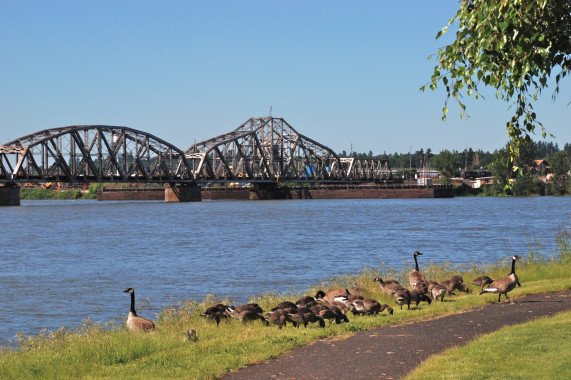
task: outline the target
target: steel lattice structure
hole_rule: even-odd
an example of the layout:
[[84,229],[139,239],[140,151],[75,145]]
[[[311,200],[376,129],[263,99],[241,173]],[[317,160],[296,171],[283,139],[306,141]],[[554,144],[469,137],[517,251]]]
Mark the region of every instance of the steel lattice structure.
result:
[[172,145],[147,133],[124,127],[93,125],[73,126],[45,130],[14,140],[0,147],[0,182],[44,182],[48,181],[69,182],[171,182],[175,183],[194,182],[194,177],[183,151]]
[[42,182],[102,182],[191,183],[212,181],[221,182],[233,182],[238,181],[255,183],[292,182],[311,182],[334,183],[356,181],[386,181],[392,177],[387,160],[367,160],[352,158],[341,158],[331,149],[299,133],[282,118],[263,117],[250,119],[231,132],[193,145],[184,151],[150,134],[126,127],[93,125],[64,127],[44,130],[15,140],[0,146],[0,181],[5,183]]
[[264,117],[250,119],[231,132],[194,144],[186,150],[186,155],[192,166],[197,181],[212,180],[259,182],[267,181],[296,182],[306,181],[315,182],[338,182],[388,180],[391,176],[388,160],[365,160],[353,158],[341,158],[331,149],[299,133],[282,118]]
[[314,182],[347,181],[347,173],[339,156],[327,147],[299,133],[282,118],[265,117],[250,119],[231,132],[194,144],[186,150],[186,156],[193,168],[197,181],[214,179],[238,181],[261,182],[310,181]]

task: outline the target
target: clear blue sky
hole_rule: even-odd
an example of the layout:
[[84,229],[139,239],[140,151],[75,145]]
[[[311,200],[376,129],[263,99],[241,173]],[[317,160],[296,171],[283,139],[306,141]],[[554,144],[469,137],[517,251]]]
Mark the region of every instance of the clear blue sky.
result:
[[[462,150],[467,147],[492,151],[503,146],[507,140],[504,125],[510,114],[509,105],[490,94],[485,101],[468,100],[469,121],[460,120],[458,107],[451,102],[448,121],[441,122],[444,92],[420,92],[419,87],[428,82],[435,62],[426,59],[445,43],[434,36],[457,11],[457,1],[240,1],[50,0],[0,0],[0,144],[43,129],[80,124],[122,125],[151,133],[185,149],[193,143],[231,131],[251,117],[267,116],[271,106],[273,116],[284,118],[299,132],[338,151],[353,149],[358,152],[391,153],[430,148],[436,153],[444,149]],[[555,135],[560,146],[571,141],[571,90],[566,77],[557,100],[552,102],[550,88],[536,105],[538,117]]]

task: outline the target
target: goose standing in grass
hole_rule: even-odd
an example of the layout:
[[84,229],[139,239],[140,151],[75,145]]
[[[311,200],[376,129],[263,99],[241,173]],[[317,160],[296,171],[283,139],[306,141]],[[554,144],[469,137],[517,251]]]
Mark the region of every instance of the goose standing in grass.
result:
[[400,307],[401,311],[402,309],[402,305],[407,303],[407,307],[410,311],[411,296],[410,291],[402,287],[398,287],[394,292],[393,295],[397,303]]
[[316,294],[315,299],[319,301],[324,301],[332,305],[334,302],[345,302],[347,298],[352,294],[346,289],[338,288],[334,288],[324,292],[320,290]]
[[492,283],[494,280],[487,276],[484,275],[477,278],[470,282],[474,285],[481,286],[481,291],[483,291],[485,286],[486,286]]
[[388,295],[392,295],[394,292],[396,288],[401,287],[401,286],[397,280],[389,280],[383,281],[383,279],[382,278],[377,276],[373,280],[374,282],[378,282],[381,289],[384,293]]
[[434,284],[430,289],[431,294],[434,301],[436,302],[439,297],[440,297],[440,301],[443,302],[444,297],[447,293],[447,289],[444,285],[440,284]]
[[418,263],[417,256],[422,255],[422,253],[418,251],[414,251],[415,270],[410,273],[409,276],[409,280],[411,287],[415,288],[414,287],[416,283],[420,283],[422,282],[427,283],[425,276],[420,271]]
[[126,324],[127,328],[133,331],[149,331],[155,329],[155,324],[151,320],[137,316],[135,308],[135,292],[133,288],[127,288],[124,292],[130,294],[131,298],[130,310]]
[[480,292],[480,295],[486,293],[495,293],[499,294],[498,302],[499,304],[503,293],[508,303],[510,300],[507,293],[514,289],[516,285],[521,287],[519,280],[515,272],[515,265],[516,261],[520,259],[520,256],[514,255],[512,258],[512,265],[511,272],[505,277],[496,280],[491,283],[488,288],[484,289]]

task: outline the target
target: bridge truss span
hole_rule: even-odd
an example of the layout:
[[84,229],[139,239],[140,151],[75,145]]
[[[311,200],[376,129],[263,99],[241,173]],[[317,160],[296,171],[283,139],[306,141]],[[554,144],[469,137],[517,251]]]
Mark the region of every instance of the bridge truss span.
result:
[[186,156],[192,167],[197,181],[204,181],[213,179],[254,182],[269,182],[310,181],[314,182],[347,181],[347,174],[338,155],[329,148],[299,133],[282,118],[264,117],[260,118],[251,118],[233,131],[193,145],[186,150]]
[[176,147],[150,134],[126,127],[94,125],[87,125],[48,129],[14,140],[0,147],[0,182],[44,182],[48,181],[71,182],[164,182],[175,183],[194,182],[194,176],[183,151]]

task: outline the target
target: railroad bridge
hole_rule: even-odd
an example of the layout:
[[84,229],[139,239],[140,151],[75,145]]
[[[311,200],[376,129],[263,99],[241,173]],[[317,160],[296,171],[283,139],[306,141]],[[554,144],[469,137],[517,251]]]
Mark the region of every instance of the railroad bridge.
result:
[[94,183],[162,183],[171,194],[170,199],[181,201],[198,200],[201,186],[212,183],[247,183],[258,188],[269,188],[286,183],[310,183],[341,184],[391,180],[391,171],[387,160],[364,160],[339,156],[328,147],[299,133],[282,118],[264,117],[250,119],[231,132],[197,143],[184,150],[151,134],[128,127],[96,125],[83,125],[46,129],[14,140],[0,146],[0,204],[19,204],[19,186],[25,183],[35,184],[57,182],[77,184]]

